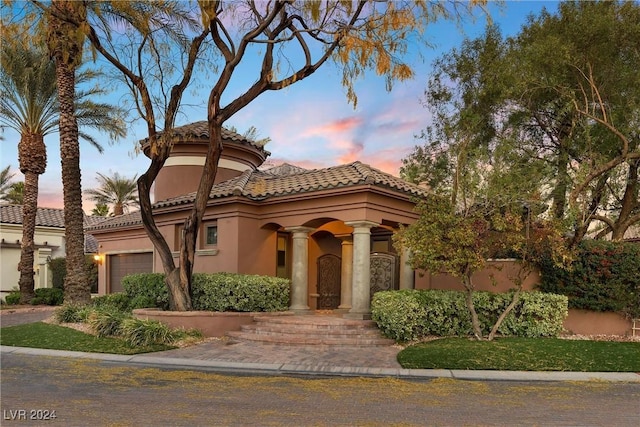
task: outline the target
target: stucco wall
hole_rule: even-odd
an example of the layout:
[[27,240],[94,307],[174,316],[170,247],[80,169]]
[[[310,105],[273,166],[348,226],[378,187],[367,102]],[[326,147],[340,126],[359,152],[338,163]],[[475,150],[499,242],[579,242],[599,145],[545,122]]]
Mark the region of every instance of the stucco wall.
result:
[[[477,290],[497,292],[503,292],[515,287],[512,280],[517,275],[519,268],[517,262],[510,260],[499,260],[489,262],[489,268],[475,273],[472,277],[473,282]],[[434,289],[463,290],[461,280],[447,274],[434,274],[427,272],[424,275],[416,274],[416,289]],[[534,270],[524,282],[523,290],[533,290],[535,286],[539,281],[540,277],[538,272]],[[496,281],[495,286],[492,280],[492,276]]]
[[[35,288],[52,287],[51,271],[47,263],[49,258],[65,257],[64,229],[49,227],[36,227],[34,238],[35,246],[47,246],[36,248],[34,255],[34,276]],[[3,299],[14,287],[18,287],[18,283],[20,275],[18,268],[21,250],[17,242],[22,241],[22,227],[18,225],[4,224],[0,228],[0,239],[4,239],[4,243],[0,249],[0,268],[2,272],[0,276],[0,294]]]

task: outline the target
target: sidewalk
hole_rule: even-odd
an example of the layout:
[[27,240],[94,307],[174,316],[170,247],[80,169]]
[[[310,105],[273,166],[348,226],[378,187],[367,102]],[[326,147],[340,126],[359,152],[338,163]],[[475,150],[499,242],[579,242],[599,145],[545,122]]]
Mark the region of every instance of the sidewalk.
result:
[[[225,339],[215,339],[189,347],[147,354],[133,355],[120,355],[76,352],[29,348],[0,346],[0,353],[93,359],[112,363],[161,368],[198,370],[234,374],[307,376],[380,377],[391,377],[409,379],[451,378],[469,380],[525,381],[585,381],[640,382],[640,373],[580,372],[534,372],[516,371],[403,369],[395,359],[400,350],[398,346],[380,347],[373,350],[369,347],[352,347],[266,344],[246,342],[234,343]],[[47,318],[52,312],[45,310],[20,311],[4,313],[0,319],[1,326],[33,322]]]

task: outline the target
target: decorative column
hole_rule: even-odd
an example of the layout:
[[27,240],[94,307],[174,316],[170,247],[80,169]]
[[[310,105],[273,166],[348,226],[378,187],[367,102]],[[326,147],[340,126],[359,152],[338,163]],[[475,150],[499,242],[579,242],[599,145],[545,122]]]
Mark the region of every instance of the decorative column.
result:
[[352,293],[353,271],[353,238],[351,234],[346,235],[339,235],[335,236],[342,240],[341,247],[341,303],[336,311],[347,313],[352,307]]
[[291,296],[291,303],[290,310],[300,314],[310,313],[310,308],[308,305],[308,237],[310,232],[314,230],[313,228],[299,226],[286,228],[285,230],[292,232],[293,245],[292,250],[292,273]]
[[358,319],[363,320],[371,318],[370,305],[370,266],[371,228],[377,226],[377,223],[369,221],[352,221],[344,223],[354,228],[353,235],[353,268],[352,291],[352,307],[345,317],[353,319]]
[[411,253],[410,249],[406,248],[403,248],[400,259],[400,278],[399,289],[415,289],[415,271],[408,263]]

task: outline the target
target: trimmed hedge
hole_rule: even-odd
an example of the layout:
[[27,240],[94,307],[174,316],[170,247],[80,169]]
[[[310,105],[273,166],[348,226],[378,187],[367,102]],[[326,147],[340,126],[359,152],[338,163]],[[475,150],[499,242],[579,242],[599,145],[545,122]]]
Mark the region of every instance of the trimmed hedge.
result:
[[38,305],[42,304],[46,305],[55,306],[62,305],[64,298],[64,294],[63,290],[56,288],[36,288],[35,291],[35,296],[30,303],[33,305]]
[[[62,304],[64,299],[63,290],[56,288],[38,288],[34,290],[35,296],[31,301],[30,304],[35,305],[44,305],[57,306]],[[5,298],[6,304],[11,305],[19,304],[20,300],[20,290],[12,290]]]
[[[372,303],[372,317],[385,336],[400,342],[414,341],[430,335],[443,336],[467,336],[472,334],[471,318],[466,305],[464,292],[443,290],[402,290],[375,292]],[[501,335],[529,337],[556,336],[563,331],[563,321],[567,314],[567,297],[563,296],[539,292],[522,292],[516,306],[505,319],[498,331]],[[484,335],[488,333],[500,314],[511,300],[512,293],[495,293],[479,291],[474,293],[474,303]]]
[[286,279],[268,276],[235,274],[231,273],[217,273],[215,274],[194,274],[193,287],[193,306],[195,310],[215,311],[256,312],[288,311],[290,282]]
[[559,268],[547,259],[540,264],[541,282],[538,288],[542,291],[565,295],[569,297],[569,307],[604,312],[617,312],[632,318],[640,318],[640,245],[632,243],[591,240],[584,240],[578,247],[578,252],[575,260],[568,269]]
[[125,276],[122,280],[122,285],[124,290],[124,294],[129,298],[129,309],[138,308],[144,308],[155,307],[167,310],[169,307],[169,297],[168,290],[165,284],[165,275],[162,273],[141,273]]
[[[289,305],[289,294],[290,282],[286,279],[267,276],[234,274],[230,273],[219,273],[211,274],[197,273],[193,275],[192,292],[192,302],[194,310],[213,311],[258,312],[287,310]],[[126,276],[123,280],[124,293],[129,299],[129,309],[135,308],[156,307],[165,309],[169,309],[169,295],[164,280],[164,273],[144,273]]]

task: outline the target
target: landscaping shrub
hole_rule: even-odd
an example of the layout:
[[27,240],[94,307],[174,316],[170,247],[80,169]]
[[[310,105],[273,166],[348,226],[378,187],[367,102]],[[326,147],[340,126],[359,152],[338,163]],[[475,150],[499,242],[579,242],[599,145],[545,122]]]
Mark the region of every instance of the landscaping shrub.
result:
[[100,308],[94,308],[90,313],[87,320],[89,324],[97,335],[98,337],[112,336],[116,336],[120,334],[123,321],[129,316],[129,314],[110,306],[104,306]]
[[48,261],[48,264],[52,274],[52,283],[54,288],[60,289],[64,289],[64,280],[66,276],[66,257],[59,257],[57,258],[53,258]]
[[[428,335],[447,336],[468,336],[472,331],[470,316],[465,301],[464,292],[440,290],[403,290],[396,291],[376,292],[372,302],[372,318],[385,335],[400,342],[417,340]],[[522,292],[516,306],[505,319],[498,332],[503,335],[511,335],[531,337],[548,336],[556,336],[563,330],[562,323],[567,314],[567,297],[537,292]],[[474,292],[474,302],[483,333],[488,332],[500,314],[511,300],[512,293]]]
[[[66,257],[57,257],[49,260],[48,264],[52,274],[52,281],[53,287],[62,290],[64,287],[64,282],[66,275]],[[97,293],[98,291],[97,284],[98,286],[98,270],[92,255],[85,255],[85,272],[89,281],[90,287],[92,293]]]
[[62,289],[56,288],[39,288],[35,290],[35,296],[30,303],[33,305],[39,305],[41,304],[53,306],[62,305],[64,298],[64,293]]
[[194,274],[193,287],[193,305],[195,310],[218,311],[253,312],[287,311],[289,304],[289,292],[290,284],[287,279],[268,276],[234,274],[229,273],[218,273],[214,274]]
[[127,318],[122,321],[119,331],[121,337],[128,343],[133,346],[146,346],[154,344],[171,344],[176,341],[180,334],[175,332],[165,324],[154,320],[146,320],[134,318]]
[[62,323],[82,323],[87,322],[89,315],[93,310],[91,307],[84,305],[69,304],[65,304],[55,309],[54,316],[57,322]]
[[574,308],[605,312],[618,312],[632,318],[640,318],[640,268],[640,245],[632,243],[590,240],[586,240],[580,243],[575,261],[567,268],[560,268],[549,260],[545,260],[540,264],[541,278],[539,290],[569,296],[569,308]]
[[5,298],[5,300],[6,304],[11,305],[15,305],[19,304],[20,300],[20,291],[18,290],[12,290]]
[[[217,273],[213,274],[197,273],[193,275],[192,290],[192,301],[194,310],[215,311],[256,312],[283,311],[288,309],[290,282],[286,279],[268,276],[235,274],[231,273]],[[167,310],[169,307],[169,295],[164,280],[164,273],[142,273],[124,277],[122,282],[128,302],[128,309],[155,307]]]
[[124,289],[124,293],[130,300],[130,307],[135,304],[137,308],[155,307],[167,310],[169,307],[169,294],[164,280],[165,276],[161,273],[141,273],[139,274],[128,275],[123,278],[122,283]]
[[130,304],[131,298],[127,294],[120,292],[116,293],[103,295],[96,297],[92,299],[92,305],[98,308],[108,306],[116,308],[122,311],[130,311]]

